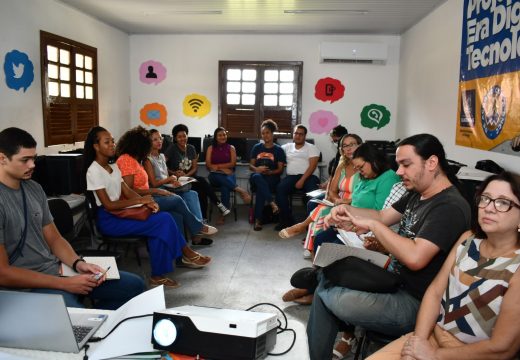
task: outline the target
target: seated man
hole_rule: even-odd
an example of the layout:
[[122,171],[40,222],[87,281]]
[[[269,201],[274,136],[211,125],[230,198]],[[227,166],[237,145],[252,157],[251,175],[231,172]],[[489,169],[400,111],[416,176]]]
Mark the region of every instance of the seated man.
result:
[[[0,132],[0,287],[11,289],[26,290],[34,292],[62,294],[68,307],[84,307],[80,300],[79,295],[91,297],[94,307],[104,309],[116,309],[130,299],[144,291],[144,282],[139,276],[120,271],[121,279],[105,282],[103,277],[96,279],[95,275],[105,270],[96,265],[87,263],[77,255],[68,242],[59,233],[50,214],[46,196],[40,185],[34,181],[30,180],[35,166],[36,150],[36,142],[30,134],[18,128],[8,128]],[[69,277],[60,277],[61,262],[77,271],[80,275]]]
[[289,210],[289,195],[295,191],[301,189],[307,192],[317,189],[319,185],[318,171],[317,167],[319,159],[320,153],[317,147],[305,141],[307,132],[306,126],[298,125],[294,129],[293,138],[293,142],[283,145],[282,148],[286,155],[286,162],[287,166],[286,173],[286,177],[281,180],[276,189],[276,202],[280,210],[279,214],[280,222],[274,229],[278,231],[294,224],[294,220]]
[[[332,358],[332,348],[341,323],[346,323],[349,327],[360,326],[366,329],[390,335],[398,336],[413,330],[420,301],[426,289],[438,272],[451,248],[460,235],[470,227],[470,212],[469,205],[454,186],[457,180],[450,172],[443,147],[436,137],[428,134],[420,134],[405,139],[398,148],[396,158],[399,167],[397,172],[409,193],[389,208],[380,211],[357,208],[345,205],[335,207],[326,219],[326,224],[362,233],[371,231],[385,249],[393,256],[394,261],[389,268],[400,276],[404,286],[394,293],[369,293],[331,285],[321,272],[318,276],[320,281],[314,297],[307,329],[311,359],[321,359]],[[398,233],[393,232],[389,226],[400,221],[400,227]]]

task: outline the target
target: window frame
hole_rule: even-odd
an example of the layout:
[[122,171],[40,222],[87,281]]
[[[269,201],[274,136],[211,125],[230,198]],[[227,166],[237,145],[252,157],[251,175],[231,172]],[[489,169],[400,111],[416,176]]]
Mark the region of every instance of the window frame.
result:
[[[219,107],[218,112],[218,122],[219,126],[224,126],[228,131],[228,136],[232,137],[247,138],[260,138],[260,125],[266,118],[271,118],[276,122],[283,122],[284,126],[280,126],[280,133],[276,133],[278,138],[292,137],[292,130],[297,124],[301,124],[303,63],[302,61],[219,61],[218,90]],[[248,106],[240,105],[227,105],[227,69],[235,67],[241,69],[255,69],[257,72],[255,97],[256,95],[255,105],[251,106],[255,115],[252,121],[252,127],[248,123],[247,130],[238,132],[233,129],[228,129],[225,116],[230,113],[228,108],[233,106],[244,108],[248,108]],[[280,106],[270,107],[264,106],[264,70],[280,70],[291,69],[295,71],[293,98],[293,103],[291,107],[291,118],[289,119],[285,116],[282,118],[277,118],[277,113],[287,112],[288,106]]]
[[[99,124],[98,84],[97,65],[97,48],[64,37],[40,30],[40,53],[41,75],[42,107],[45,146],[69,144],[85,140],[87,133],[90,128]],[[47,49],[49,45],[57,48],[69,51],[69,81],[63,81],[60,77],[60,71],[58,66],[58,84],[64,82],[70,84],[70,97],[51,96],[49,92],[49,80],[48,65],[55,63],[48,60]],[[92,58],[92,99],[76,98],[76,85],[85,85],[85,79],[80,83],[76,83],[76,70],[81,68],[76,68],[76,57],[78,53]]]

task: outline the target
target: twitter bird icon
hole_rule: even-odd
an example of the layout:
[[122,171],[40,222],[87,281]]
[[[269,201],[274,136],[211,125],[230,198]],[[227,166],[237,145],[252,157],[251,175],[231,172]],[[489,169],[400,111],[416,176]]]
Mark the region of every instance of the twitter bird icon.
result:
[[10,52],[6,53],[4,61],[4,68],[6,83],[9,88],[16,90],[23,89],[24,93],[34,80],[34,66],[27,54],[24,53],[17,50],[13,50]]

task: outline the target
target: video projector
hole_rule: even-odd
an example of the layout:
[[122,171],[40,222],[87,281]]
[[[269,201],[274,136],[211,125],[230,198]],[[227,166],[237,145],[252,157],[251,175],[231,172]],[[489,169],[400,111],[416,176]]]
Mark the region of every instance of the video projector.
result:
[[153,314],[152,343],[155,349],[166,350],[175,353],[195,356],[199,355],[205,358],[227,360],[251,360],[266,357],[276,344],[277,324],[276,314],[195,306],[187,306],[166,309]]

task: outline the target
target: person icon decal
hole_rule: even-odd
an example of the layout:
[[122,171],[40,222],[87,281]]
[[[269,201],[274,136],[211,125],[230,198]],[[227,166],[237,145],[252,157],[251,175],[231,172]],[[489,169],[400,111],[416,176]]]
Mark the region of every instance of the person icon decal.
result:
[[157,75],[154,71],[154,67],[150,65],[149,67],[148,65],[148,73],[144,76],[147,78],[157,78]]

